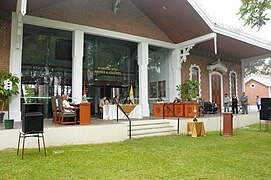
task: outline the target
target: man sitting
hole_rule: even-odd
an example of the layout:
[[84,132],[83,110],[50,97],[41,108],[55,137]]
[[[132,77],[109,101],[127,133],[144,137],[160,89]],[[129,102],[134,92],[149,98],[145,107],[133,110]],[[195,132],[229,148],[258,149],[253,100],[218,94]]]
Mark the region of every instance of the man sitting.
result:
[[65,112],[75,112],[73,111],[77,109],[77,108],[73,106],[72,107],[68,101],[68,97],[69,99],[68,95],[64,94],[63,96],[62,94],[62,101],[63,107]]

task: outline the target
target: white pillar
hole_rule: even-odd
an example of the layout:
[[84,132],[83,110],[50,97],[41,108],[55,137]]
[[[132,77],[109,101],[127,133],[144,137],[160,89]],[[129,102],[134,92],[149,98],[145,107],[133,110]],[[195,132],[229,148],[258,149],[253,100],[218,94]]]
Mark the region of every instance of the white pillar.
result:
[[12,13],[11,35],[11,40],[10,61],[10,71],[13,75],[17,75],[18,76],[20,80],[19,87],[19,94],[17,95],[13,95],[10,100],[10,104],[9,108],[10,112],[10,117],[11,119],[15,119],[15,121],[20,121],[21,119],[21,113],[20,108],[21,102],[20,98],[21,98],[20,92],[21,94],[21,76],[22,56],[22,45],[23,27],[23,23],[22,16],[19,10],[16,13]]
[[172,52],[171,66],[172,72],[172,76],[170,76],[174,78],[169,81],[170,85],[170,100],[172,100],[176,97],[178,97],[178,92],[176,90],[176,86],[180,85],[181,83],[181,66],[182,68],[180,61],[180,50],[178,49],[174,49]]
[[83,71],[83,61],[84,37],[84,33],[83,31],[75,30],[73,33],[73,38],[72,55],[73,59],[72,60],[72,98],[81,99],[82,99],[82,89]]
[[241,61],[241,74],[242,72],[241,80],[242,88],[242,92],[245,92],[245,80],[244,82],[245,74],[245,64],[243,58]]
[[149,59],[148,61],[149,56],[148,47],[148,43],[144,42],[142,42],[138,44],[138,56],[139,74],[139,105],[140,103],[142,107],[143,117],[147,117],[150,116],[150,111],[148,101],[148,67]]

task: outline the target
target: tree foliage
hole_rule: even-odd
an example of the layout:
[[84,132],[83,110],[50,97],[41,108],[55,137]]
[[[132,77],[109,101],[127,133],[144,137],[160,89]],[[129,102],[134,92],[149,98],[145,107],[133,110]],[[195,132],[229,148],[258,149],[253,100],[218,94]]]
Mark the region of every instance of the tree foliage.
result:
[[239,9],[240,19],[244,20],[245,21],[244,25],[247,25],[254,29],[255,25],[259,30],[263,25],[266,25],[266,21],[268,21],[271,19],[267,17],[268,13],[268,12],[271,8],[271,0],[241,0],[242,4],[240,8]]
[[271,74],[271,60],[270,58],[268,59],[264,59],[256,60],[245,63],[245,77],[247,77],[251,74],[258,74],[267,75]]

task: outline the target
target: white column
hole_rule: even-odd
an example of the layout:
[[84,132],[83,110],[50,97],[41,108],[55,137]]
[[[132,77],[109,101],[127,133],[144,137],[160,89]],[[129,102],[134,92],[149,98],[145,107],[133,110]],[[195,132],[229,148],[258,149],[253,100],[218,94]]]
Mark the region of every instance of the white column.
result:
[[[18,10],[17,13],[12,13],[11,35],[11,40],[10,61],[10,72],[13,74],[18,76],[21,82],[21,76],[22,56],[22,46],[23,26],[23,22],[21,13]],[[21,88],[21,84],[20,82],[19,85],[19,94],[17,95],[13,95],[10,100],[10,104],[9,108],[10,112],[10,117],[11,119],[15,119],[15,121],[20,121],[21,119],[21,113],[20,109],[21,101],[20,99],[21,95],[20,96]]]
[[73,33],[73,37],[72,56],[73,56],[72,63],[72,98],[82,99],[82,89],[83,71],[83,59],[84,33],[83,31],[75,30]]
[[209,74],[209,102],[212,102],[212,73],[210,70],[208,74]]
[[170,100],[172,100],[176,97],[178,97],[178,92],[176,90],[176,86],[180,85],[181,83],[181,69],[182,67],[180,61],[180,50],[178,49],[174,49],[172,52],[171,66],[172,71],[172,75],[173,79],[170,79],[170,96]]
[[245,80],[244,82],[245,74],[245,64],[243,58],[241,61],[241,74],[242,72],[241,80],[242,88],[242,92],[245,92]]
[[142,42],[138,44],[138,56],[139,74],[139,105],[140,103],[142,107],[143,117],[147,117],[150,116],[150,111],[148,101],[148,67],[149,59],[148,61],[149,56],[148,47],[148,43],[144,42]]

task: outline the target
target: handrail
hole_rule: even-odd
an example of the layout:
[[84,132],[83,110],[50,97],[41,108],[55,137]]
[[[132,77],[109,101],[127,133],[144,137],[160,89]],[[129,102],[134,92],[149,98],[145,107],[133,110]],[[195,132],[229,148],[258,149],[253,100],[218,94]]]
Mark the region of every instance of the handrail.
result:
[[179,119],[181,119],[175,114],[174,107],[174,102],[173,105],[173,110],[172,110],[168,107],[166,103],[163,103],[163,120],[164,118],[164,107],[168,108],[168,110],[170,110],[173,114],[174,117],[177,117],[177,134],[179,134],[180,129],[179,125],[180,125]]
[[118,103],[117,106],[117,123],[118,121],[118,109],[119,107],[121,111],[122,111],[129,121],[129,139],[131,139],[131,121],[127,114],[126,114],[122,108]]

